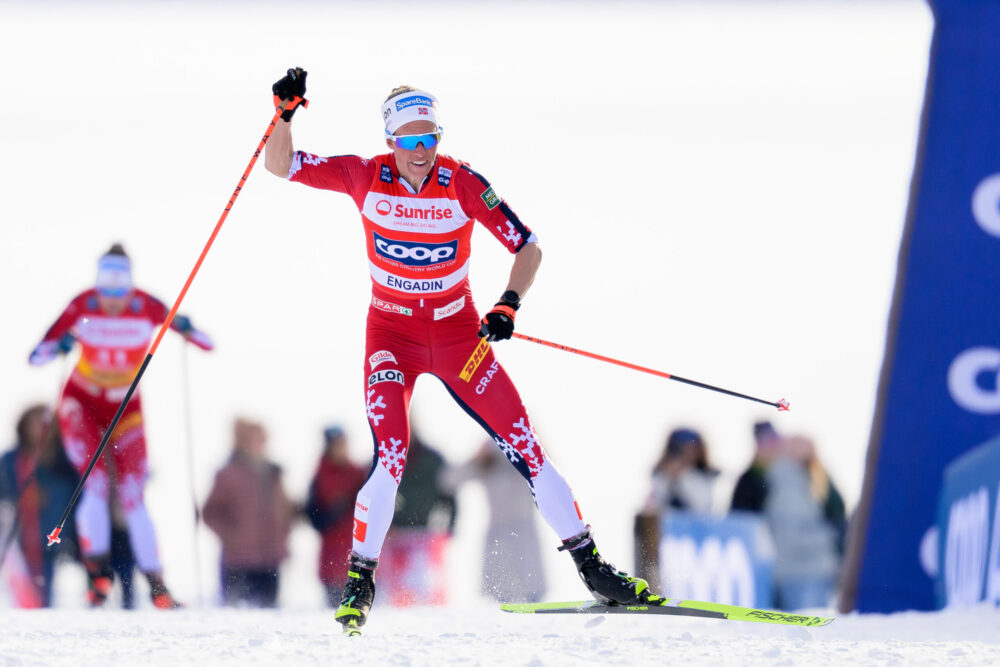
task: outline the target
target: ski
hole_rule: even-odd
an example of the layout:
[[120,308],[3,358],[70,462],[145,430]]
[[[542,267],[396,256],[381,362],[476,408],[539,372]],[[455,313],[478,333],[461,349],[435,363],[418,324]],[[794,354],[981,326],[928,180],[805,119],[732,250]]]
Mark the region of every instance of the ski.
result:
[[507,603],[502,605],[501,609],[509,613],[532,614],[563,613],[606,614],[649,614],[698,617],[812,627],[820,627],[830,624],[835,619],[813,616],[792,614],[776,611],[699,601],[666,599],[661,605],[623,605],[605,604],[593,600],[587,601],[543,603]]

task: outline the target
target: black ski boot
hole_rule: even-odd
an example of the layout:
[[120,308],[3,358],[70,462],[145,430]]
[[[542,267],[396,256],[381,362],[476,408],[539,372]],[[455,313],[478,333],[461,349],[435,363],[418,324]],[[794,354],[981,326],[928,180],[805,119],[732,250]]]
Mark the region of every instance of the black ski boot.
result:
[[588,526],[585,531],[573,537],[563,541],[563,545],[559,550],[567,550],[573,558],[581,578],[594,597],[599,601],[610,604],[633,605],[642,604],[661,604],[664,600],[659,596],[652,594],[645,580],[619,571],[613,564],[606,562],[599,553]]
[[366,558],[352,551],[349,555],[348,562],[348,579],[343,591],[341,603],[335,614],[335,620],[344,626],[344,634],[348,636],[355,636],[360,635],[360,627],[365,624],[375,593],[374,571],[378,564],[378,560]]

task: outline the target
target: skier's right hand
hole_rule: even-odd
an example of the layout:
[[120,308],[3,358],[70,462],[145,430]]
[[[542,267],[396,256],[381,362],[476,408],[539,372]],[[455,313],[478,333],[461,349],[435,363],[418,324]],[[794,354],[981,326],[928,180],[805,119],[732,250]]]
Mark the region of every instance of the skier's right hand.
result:
[[272,85],[272,92],[274,96],[274,104],[277,109],[284,101],[286,105],[281,117],[286,122],[290,121],[299,105],[308,107],[308,101],[304,97],[306,90],[305,83],[307,72],[300,68],[287,69],[287,74]]
[[68,332],[61,336],[57,343],[59,353],[65,355],[72,351],[75,344],[76,340],[72,333]]

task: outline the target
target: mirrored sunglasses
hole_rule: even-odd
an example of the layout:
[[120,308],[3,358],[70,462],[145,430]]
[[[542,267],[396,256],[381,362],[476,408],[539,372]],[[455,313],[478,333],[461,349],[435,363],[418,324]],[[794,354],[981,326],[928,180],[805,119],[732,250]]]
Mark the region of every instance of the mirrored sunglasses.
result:
[[395,147],[402,148],[406,150],[415,150],[419,144],[423,144],[425,149],[429,149],[436,145],[440,141],[443,132],[440,128],[437,132],[431,133],[407,135],[395,136],[397,135],[387,135],[387,138],[392,142]]

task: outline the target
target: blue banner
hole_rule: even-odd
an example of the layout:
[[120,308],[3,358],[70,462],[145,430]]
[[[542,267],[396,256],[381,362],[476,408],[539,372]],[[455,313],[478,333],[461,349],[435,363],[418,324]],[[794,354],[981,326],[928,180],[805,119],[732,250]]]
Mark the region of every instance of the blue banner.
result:
[[843,607],[869,612],[936,608],[933,574],[919,553],[934,553],[935,518],[943,470],[957,456],[1000,432],[1000,146],[1000,3],[995,0],[932,0],[936,22],[919,148],[899,262],[896,288],[868,457],[864,490],[851,540]]
[[744,606],[769,608],[773,606],[775,555],[770,533],[764,520],[757,515],[736,513],[724,518],[709,518],[681,512],[669,512],[662,521],[659,557],[661,580],[672,598],[691,599]]
[[940,537],[936,589],[939,606],[971,606],[985,600],[1000,605],[1000,505],[997,500],[1000,493],[1000,437],[965,454],[946,469],[938,512],[938,524]]

